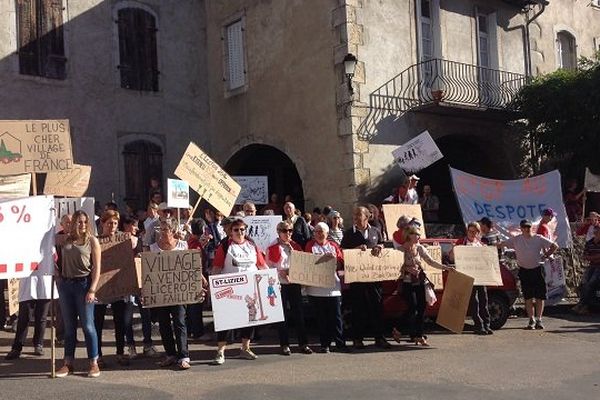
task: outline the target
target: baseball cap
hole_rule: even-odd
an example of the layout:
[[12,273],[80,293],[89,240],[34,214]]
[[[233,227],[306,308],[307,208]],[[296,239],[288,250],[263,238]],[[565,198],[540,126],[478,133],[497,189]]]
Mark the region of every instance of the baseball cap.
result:
[[520,221],[520,227],[532,227],[532,222],[526,219],[524,219]]
[[161,210],[162,211],[170,209],[170,208],[167,204],[166,202],[161,202],[158,206],[158,210]]
[[551,208],[547,208],[543,210],[541,214],[543,215],[541,216],[550,216],[555,217],[557,215],[555,211]]
[[410,178],[407,179],[411,180],[415,180],[417,181],[421,179],[416,175],[414,174],[408,177]]

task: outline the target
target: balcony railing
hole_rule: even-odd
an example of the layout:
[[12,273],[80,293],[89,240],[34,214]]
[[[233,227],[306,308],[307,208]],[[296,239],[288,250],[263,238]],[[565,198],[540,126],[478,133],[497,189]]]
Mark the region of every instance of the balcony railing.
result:
[[479,110],[507,110],[512,100],[522,86],[526,83],[527,79],[525,75],[482,67],[475,65],[439,59],[432,59],[411,66],[384,84],[369,95],[369,113],[359,130],[359,137],[369,140],[376,134],[376,126],[379,121],[392,115],[398,117],[408,111],[431,105],[451,106]]

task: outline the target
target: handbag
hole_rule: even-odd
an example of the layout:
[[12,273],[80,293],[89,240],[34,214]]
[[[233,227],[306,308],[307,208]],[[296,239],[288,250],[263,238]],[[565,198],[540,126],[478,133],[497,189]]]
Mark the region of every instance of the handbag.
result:
[[435,292],[431,283],[427,283],[424,288],[425,292],[425,296],[426,304],[431,307],[432,306],[437,302],[437,298]]

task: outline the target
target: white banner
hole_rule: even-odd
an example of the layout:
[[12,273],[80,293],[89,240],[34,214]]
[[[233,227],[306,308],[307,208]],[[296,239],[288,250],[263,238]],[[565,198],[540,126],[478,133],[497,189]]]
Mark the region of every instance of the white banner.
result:
[[31,183],[31,174],[27,173],[28,174],[23,174],[7,176],[0,176],[0,200],[15,199],[15,198],[28,197],[29,195]]
[[444,157],[435,143],[428,131],[424,131],[416,137],[394,150],[393,150],[392,154],[396,163],[406,172],[417,172],[429,166]]
[[278,223],[282,221],[282,216],[249,216],[242,218],[247,225],[246,237],[252,239],[261,251],[266,252],[266,250],[278,237],[277,230],[276,228]]
[[586,191],[593,192],[600,192],[600,175],[596,175],[592,173],[589,169],[590,168],[586,168],[585,175],[585,181],[584,185],[586,189]]
[[545,278],[547,293],[547,298],[546,305],[554,305],[561,301],[567,294],[565,274],[563,264],[563,260],[561,256],[556,256],[551,259],[545,260],[544,265]]
[[268,181],[268,176],[231,176],[241,187],[240,193],[236,200],[236,204],[240,205],[247,201],[253,202],[255,204],[266,204],[269,202]]
[[0,242],[2,246],[0,253],[0,279],[17,278],[27,277],[36,270],[52,273],[53,269],[54,225],[55,221],[53,209],[55,204],[52,196],[35,196],[20,199],[0,202]]
[[450,168],[455,193],[460,207],[464,222],[476,221],[486,216],[493,221],[500,234],[505,238],[520,233],[519,224],[522,219],[529,219],[535,224],[539,223],[542,211],[546,208],[551,208],[558,214],[549,225],[553,240],[561,247],[569,247],[572,241],[571,232],[562,198],[560,173],[556,170],[545,174],[518,180],[494,180],[473,175],[454,169]]
[[85,211],[89,218],[91,227],[95,236],[97,232],[95,221],[95,210],[94,206],[95,200],[93,197],[82,197],[80,198],[55,198],[54,203],[56,219],[56,232],[61,231],[60,220],[63,215],[72,214],[76,211],[81,210]]
[[284,320],[279,281],[276,269],[259,270],[261,271],[215,275],[209,277],[212,306],[213,310],[215,331],[220,331],[244,327],[276,323]]
[[173,208],[187,208],[190,206],[189,189],[189,184],[183,180],[171,179],[167,179],[167,203],[168,207]]

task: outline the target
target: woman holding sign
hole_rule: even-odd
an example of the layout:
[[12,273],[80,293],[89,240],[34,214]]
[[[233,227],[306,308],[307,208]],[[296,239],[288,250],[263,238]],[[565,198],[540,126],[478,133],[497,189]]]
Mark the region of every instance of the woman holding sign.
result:
[[[242,218],[238,217],[233,219],[230,229],[231,233],[231,237],[225,242],[221,243],[217,249],[213,263],[213,267],[212,274],[227,274],[231,273],[255,271],[268,268],[263,255],[253,242],[246,239],[246,234],[247,226]],[[240,357],[249,360],[255,360],[257,357],[250,348],[250,339],[252,335],[252,327],[241,328],[242,345],[240,351]],[[217,332],[218,349],[214,361],[214,365],[222,365],[225,361],[225,350],[227,342],[226,338],[229,332],[228,330]]]
[[96,300],[95,294],[100,276],[101,262],[101,250],[98,240],[93,235],[88,215],[80,209],[73,214],[71,229],[65,241],[60,249],[61,257],[60,275],[57,283],[59,294],[59,300],[64,322],[64,365],[56,373],[56,377],[65,377],[73,373],[73,364],[76,344],[77,320],[79,318],[85,336],[89,365],[88,377],[97,377],[101,374],[97,363],[98,355],[98,345],[94,322],[94,304]]

